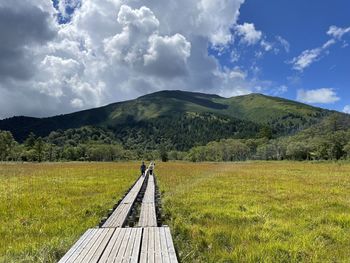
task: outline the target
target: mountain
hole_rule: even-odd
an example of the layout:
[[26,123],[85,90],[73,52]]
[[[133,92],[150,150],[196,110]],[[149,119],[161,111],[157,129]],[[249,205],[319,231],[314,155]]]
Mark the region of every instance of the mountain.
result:
[[22,141],[32,132],[41,137],[48,136],[52,131],[79,128],[85,126],[92,126],[102,128],[113,132],[119,141],[128,148],[143,147],[151,149],[160,143],[165,143],[170,147],[179,150],[186,150],[193,146],[205,144],[210,141],[226,138],[246,138],[257,137],[262,129],[268,127],[274,137],[293,134],[319,123],[332,114],[340,115],[344,114],[315,107],[289,100],[257,94],[253,94],[229,98],[224,98],[217,95],[180,91],[161,91],[140,97],[134,100],[115,103],[106,106],[48,118],[14,117],[0,121],[0,130],[9,130],[18,141]]

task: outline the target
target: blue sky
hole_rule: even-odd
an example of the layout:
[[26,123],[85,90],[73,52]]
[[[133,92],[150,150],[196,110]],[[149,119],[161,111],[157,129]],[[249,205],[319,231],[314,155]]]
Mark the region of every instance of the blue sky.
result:
[[288,86],[288,92],[277,94],[294,100],[298,99],[298,90],[306,90],[333,89],[339,100],[332,103],[310,103],[312,104],[342,111],[350,102],[350,45],[350,33],[344,34],[342,38],[325,51],[308,67],[302,70],[295,70],[290,62],[305,51],[319,48],[332,38],[327,33],[331,25],[347,29],[350,25],[350,1],[342,0],[333,1],[299,0],[291,1],[271,0],[267,1],[253,0],[248,0],[241,6],[238,24],[253,23],[257,31],[261,31],[266,41],[275,42],[278,35],[290,43],[289,52],[267,52],[260,58],[256,58],[255,53],[261,49],[259,44],[248,46],[235,42],[231,49],[239,48],[241,56],[236,62],[231,62],[229,50],[225,55],[220,56],[216,55],[219,59],[221,64],[230,67],[237,66],[252,73],[250,67],[255,64],[259,69],[258,78],[272,81],[275,86]]
[[104,105],[133,98],[161,90],[172,90],[176,89],[216,94],[227,97],[259,92],[269,95],[283,97],[325,108],[334,109],[350,113],[350,2],[346,0],[296,0],[292,1],[272,0],[136,0],[13,0],[0,2],[0,33],[2,40],[0,44],[0,118],[22,115],[40,117],[62,114]]

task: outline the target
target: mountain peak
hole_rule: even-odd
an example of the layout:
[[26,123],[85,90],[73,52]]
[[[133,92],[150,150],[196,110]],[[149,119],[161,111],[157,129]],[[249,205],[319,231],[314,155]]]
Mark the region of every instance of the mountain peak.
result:
[[[143,125],[152,127],[153,123],[159,121],[160,124],[165,118],[173,122],[178,120],[178,125],[184,125],[180,123],[189,116],[198,116],[205,119],[212,118],[223,123],[222,129],[234,129],[226,126],[227,121],[237,120],[252,124],[253,130],[260,125],[270,125],[278,135],[286,135],[306,128],[321,121],[333,112],[297,102],[277,97],[272,97],[258,93],[253,93],[229,98],[225,98],[217,95],[177,90],[164,90],[142,96],[136,99],[112,104],[106,106],[63,115],[40,119],[27,117],[12,118],[0,121],[0,130],[10,130],[17,140],[24,140],[31,131],[40,136],[46,136],[51,132],[59,129],[64,130],[72,128],[79,128],[86,125],[97,127],[108,128],[117,133],[122,130],[133,125]],[[199,129],[207,129],[211,125],[207,124],[199,127]],[[215,134],[217,130],[209,131]],[[230,135],[234,136],[235,132]]]
[[180,90],[163,90],[161,91],[155,92],[144,95],[138,98],[138,99],[145,98],[153,98],[157,97],[164,98],[179,98],[181,99],[185,97],[193,97],[212,98],[224,98],[220,96],[215,94],[209,94],[205,93],[195,92]]

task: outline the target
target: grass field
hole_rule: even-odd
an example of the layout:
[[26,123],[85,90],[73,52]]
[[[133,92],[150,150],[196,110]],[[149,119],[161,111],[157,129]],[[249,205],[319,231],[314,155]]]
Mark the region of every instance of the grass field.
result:
[[137,165],[132,163],[110,164],[101,163],[81,164],[76,163],[62,164],[0,164],[0,262],[56,262],[87,228],[96,226],[100,220],[133,183],[138,175]]
[[[182,262],[350,262],[350,163],[341,163],[248,162],[246,163],[199,163],[157,163],[156,171],[159,185],[163,194],[163,205],[168,224],[172,227],[173,236]],[[61,164],[0,164],[0,262],[56,262],[86,229],[97,225],[99,221],[136,179],[138,171],[138,163],[65,163]]]
[[261,162],[261,163],[213,164],[187,164],[183,163],[167,164],[159,164],[157,168],[158,180],[163,193],[164,205],[168,214],[172,216],[168,221],[172,228],[174,237],[182,262],[350,262],[350,165],[338,163]]

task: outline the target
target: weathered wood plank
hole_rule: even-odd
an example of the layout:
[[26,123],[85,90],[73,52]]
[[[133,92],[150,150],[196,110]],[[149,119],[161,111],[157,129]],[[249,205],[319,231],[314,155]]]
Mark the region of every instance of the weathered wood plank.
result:
[[92,248],[96,242],[100,237],[103,233],[104,232],[100,230],[102,229],[97,229],[96,233],[82,248],[80,252],[75,259],[71,258],[68,262],[73,262],[77,263],[84,262],[83,260],[85,257],[89,252]]
[[122,237],[123,239],[123,234],[121,228],[117,228],[114,233],[101,257],[99,261],[99,262],[104,263],[109,262],[113,262],[113,260],[114,256],[118,253],[121,243]]
[[123,242],[128,234],[129,234],[127,230],[128,229],[122,228],[124,229],[121,229],[120,233],[113,247],[112,251],[109,256],[108,259],[108,263],[117,262],[116,259],[120,254],[124,253],[124,248],[122,248]]
[[145,177],[141,176],[137,181],[129,192],[123,199],[118,206],[111,215],[102,226],[103,227],[105,228],[110,227],[115,227],[115,228],[124,226],[125,223],[129,214],[130,214],[132,207],[140,191],[144,182]]
[[149,239],[148,256],[148,263],[154,263],[155,261],[155,256],[154,258],[155,254],[154,252],[155,250],[155,243],[154,232],[154,228],[149,228]]
[[148,257],[149,239],[149,232],[150,228],[144,228],[143,230],[142,243],[140,259],[140,263],[147,263],[148,261]]
[[71,248],[60,260],[59,263],[63,263],[67,262],[68,259],[75,254],[75,253],[80,246],[90,238],[90,236],[94,234],[94,229],[88,229],[81,237]]
[[164,227],[167,243],[168,250],[170,258],[170,262],[173,263],[178,263],[174,246],[171,234],[169,227]]
[[141,250],[140,245],[141,247],[141,242],[142,238],[143,230],[142,228],[137,228],[136,231],[136,236],[132,252],[131,256],[130,263],[137,263],[139,259],[139,255]]
[[170,257],[167,244],[166,236],[165,232],[165,228],[163,227],[161,227],[160,230],[160,239],[162,255],[162,262],[165,263],[170,263]]
[[122,262],[125,254],[131,234],[131,228],[126,228],[125,230],[125,234],[122,241],[122,244],[119,251],[117,255],[116,254],[115,262]]
[[155,237],[154,235],[155,241],[155,262],[157,263],[161,263],[162,261],[161,249],[160,238],[160,231],[159,233],[160,228],[154,228]]
[[99,260],[102,254],[110,240],[112,236],[115,231],[115,229],[104,229],[104,232],[94,246],[94,247],[89,254],[85,257],[84,262],[95,263],[99,262]]

